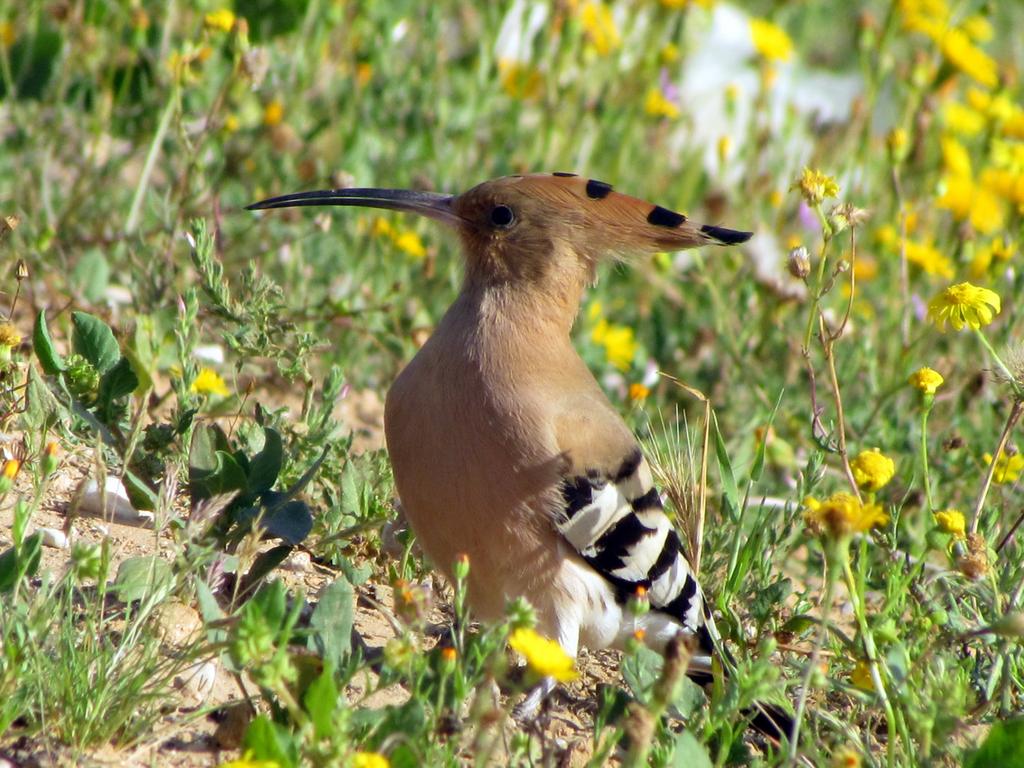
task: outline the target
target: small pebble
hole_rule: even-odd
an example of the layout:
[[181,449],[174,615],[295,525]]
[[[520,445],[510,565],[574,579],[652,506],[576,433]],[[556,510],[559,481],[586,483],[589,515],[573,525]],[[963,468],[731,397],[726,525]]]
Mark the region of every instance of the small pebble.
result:
[[305,551],[296,551],[291,554],[282,562],[281,567],[283,570],[300,573],[307,572],[311,567],[311,557],[309,553]]
[[51,528],[41,527],[36,529],[36,532],[40,534],[42,543],[45,546],[58,549],[67,549],[69,546],[69,538],[62,530]]
[[138,511],[132,505],[124,486],[117,477],[107,477],[105,481],[106,509],[104,510],[103,495],[96,480],[92,478],[85,479],[79,490],[80,498],[79,511],[83,514],[100,517],[106,520],[136,527],[152,527],[154,520],[154,513],[147,511]]

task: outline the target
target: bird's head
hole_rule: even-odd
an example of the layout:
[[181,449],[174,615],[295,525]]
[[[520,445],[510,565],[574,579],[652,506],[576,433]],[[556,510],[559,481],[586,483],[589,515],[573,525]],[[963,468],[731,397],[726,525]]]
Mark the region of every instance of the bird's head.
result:
[[693,222],[681,213],[613,191],[610,184],[570,174],[559,173],[510,176],[484,182],[457,196],[406,190],[351,188],[291,194],[249,205],[250,209],[334,205],[374,207],[419,213],[454,226],[463,241],[469,279],[484,282],[591,282],[597,263],[607,254],[680,250],[708,244],[729,245],[745,242],[752,234]]

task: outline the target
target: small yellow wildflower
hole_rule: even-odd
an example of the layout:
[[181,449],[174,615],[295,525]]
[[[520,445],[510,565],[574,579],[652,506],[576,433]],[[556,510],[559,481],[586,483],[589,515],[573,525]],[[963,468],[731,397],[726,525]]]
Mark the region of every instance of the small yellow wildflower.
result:
[[632,328],[625,326],[613,324],[602,318],[594,328],[591,333],[592,340],[604,347],[606,357],[609,363],[621,370],[627,370],[631,365],[636,353],[637,345]]
[[786,61],[791,58],[793,51],[793,44],[791,39],[784,29],[773,23],[764,19],[750,18],[750,30],[753,43],[758,54],[769,61]]
[[247,750],[240,758],[222,763],[217,768],[280,768],[280,764],[274,760],[259,760],[255,759],[251,750]]
[[9,48],[15,43],[16,35],[13,24],[8,21],[2,21],[0,24],[0,47]]
[[1000,296],[992,290],[975,286],[968,282],[964,282],[950,286],[933,298],[928,307],[928,317],[940,331],[944,331],[947,320],[958,331],[967,326],[975,330],[989,324],[1001,308]]
[[895,472],[895,466],[893,460],[876,449],[864,450],[850,461],[850,468],[859,487],[868,492],[876,492],[886,485],[892,478]]
[[[993,481],[998,484],[1006,484],[1015,483],[1024,469],[1024,455],[1017,453],[1009,455],[1004,450],[1000,454],[995,463],[995,469],[993,475]],[[991,465],[993,458],[991,454],[985,452],[983,459],[987,465]]]
[[3,466],[2,472],[2,476],[12,481],[17,475],[20,469],[21,463],[18,459],[13,458],[6,461]]
[[992,240],[981,247],[977,248],[969,266],[969,274],[976,279],[982,279],[986,277],[993,264],[1003,265],[1015,255],[1016,247],[1015,242],[1004,237],[1000,237]]
[[851,747],[843,747],[832,753],[831,762],[831,768],[861,768],[862,763],[860,753]]
[[630,385],[628,394],[631,401],[641,401],[645,399],[649,396],[650,392],[649,388],[642,383],[638,382],[635,382]]
[[22,337],[17,328],[12,323],[4,322],[0,324],[0,347],[16,347],[21,343]]
[[561,682],[569,682],[578,678],[578,674],[574,668],[574,661],[557,642],[543,636],[531,629],[519,628],[512,633],[509,639],[509,646],[525,658],[530,669],[540,677],[551,677]]
[[664,7],[672,9],[681,9],[691,5],[699,6],[705,8],[711,8],[717,0],[660,0],[660,4]]
[[909,240],[905,242],[904,251],[908,263],[918,266],[927,274],[936,275],[945,279],[953,279],[955,271],[952,261],[944,254],[934,247],[930,241],[913,241]]
[[450,664],[457,660],[457,652],[455,648],[450,646],[447,646],[441,649],[441,656],[443,661]]
[[364,87],[371,81],[373,74],[373,68],[371,64],[367,62],[361,62],[357,64],[356,71],[356,82],[359,87]]
[[679,47],[675,44],[670,42],[663,46],[659,54],[659,58],[663,64],[671,64],[677,62],[680,57]]
[[903,128],[895,128],[886,135],[886,146],[892,161],[897,163],[905,159],[909,142],[908,132]]
[[940,46],[942,52],[947,61],[966,75],[985,87],[994,88],[998,83],[998,78],[996,62],[982,50],[973,44],[968,36],[964,31],[955,28],[947,30],[941,39]]
[[418,234],[410,230],[405,230],[398,234],[394,239],[394,243],[397,248],[413,258],[413,259],[420,260],[426,256],[426,250]]
[[856,533],[865,532],[874,527],[884,525],[888,522],[889,518],[878,503],[864,504],[851,494],[843,492],[838,492],[822,501],[810,496],[804,499],[804,520],[812,532],[840,538]]
[[390,764],[389,760],[382,754],[375,752],[367,752],[361,751],[354,754],[350,762],[350,768],[389,768]]
[[946,169],[953,174],[960,175],[970,176],[972,172],[972,168],[969,153],[962,143],[950,136],[946,136],[941,138],[941,146],[944,165]]
[[681,114],[680,109],[677,105],[665,97],[659,88],[654,87],[648,90],[644,102],[644,109],[647,114],[657,117],[663,117],[671,119],[678,118]]
[[937,527],[944,533],[953,535],[956,538],[965,538],[966,534],[966,524],[964,515],[959,511],[955,509],[947,509],[934,513],[934,517]]
[[794,183],[793,187],[798,189],[808,205],[814,206],[819,204],[825,199],[838,196],[839,188],[835,179],[817,170],[805,168],[800,178]]
[[617,49],[621,43],[621,38],[610,9],[602,2],[591,0],[582,5],[579,12],[580,16],[580,22],[588,39],[597,53],[602,56],[607,55]]
[[223,128],[226,133],[233,133],[237,132],[240,126],[240,122],[237,116],[233,114],[229,114],[224,118]]
[[867,661],[862,660],[857,662],[856,666],[850,675],[850,682],[856,687],[865,691],[872,692],[875,690],[870,665]]
[[382,217],[376,217],[371,224],[371,234],[377,237],[394,238],[396,233],[394,228],[388,220]]
[[274,127],[278,125],[282,122],[284,115],[284,110],[283,105],[278,99],[274,99],[267,104],[264,108],[263,115],[263,124],[268,127]]
[[235,15],[230,9],[222,8],[204,15],[204,25],[207,29],[214,30],[218,30],[226,33],[231,31],[235,23]]
[[223,378],[211,368],[202,368],[190,387],[190,391],[197,394],[208,395],[214,395],[222,397],[226,397],[231,394]]
[[512,59],[504,58],[498,61],[499,80],[505,93],[514,99],[523,100],[533,99],[539,95],[543,82],[540,72],[528,63],[520,62]]
[[719,163],[724,165],[728,158],[731,146],[731,141],[728,135],[721,135],[717,142],[717,152]]
[[920,368],[909,377],[909,381],[910,385],[916,388],[924,395],[934,395],[939,387],[943,384],[944,380],[943,376],[936,371],[926,366]]
[[947,130],[953,133],[969,137],[976,136],[985,129],[985,115],[969,106],[956,102],[949,102],[943,110],[943,121]]
[[986,169],[986,173],[982,177],[983,183],[979,184],[969,175],[959,174],[947,174],[942,178],[941,186],[943,192],[936,202],[937,207],[951,211],[955,218],[960,221],[968,220],[975,230],[984,234],[990,234],[1003,228],[1005,220],[1005,210],[997,194],[998,189],[995,178],[990,169]]
[[975,42],[986,42],[992,39],[993,35],[993,29],[991,23],[983,16],[979,14],[975,14],[965,19],[961,26],[965,33]]

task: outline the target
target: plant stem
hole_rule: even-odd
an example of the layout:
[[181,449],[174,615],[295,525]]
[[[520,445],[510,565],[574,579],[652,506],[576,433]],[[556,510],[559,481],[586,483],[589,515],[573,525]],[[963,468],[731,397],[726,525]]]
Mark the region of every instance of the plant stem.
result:
[[990,464],[972,514],[969,530],[970,533],[976,533],[978,526],[980,515],[993,479],[999,458],[1003,454],[1011,432],[1016,423],[1019,419],[1024,408],[1024,401],[1018,399],[1014,401],[1011,411],[1005,424],[996,449]]
[[929,512],[935,512],[935,507],[932,495],[930,480],[927,440],[927,424],[928,418],[932,405],[933,401],[925,404],[922,410],[921,419],[921,424],[920,447],[925,493]]
[[892,768],[896,765],[895,743],[896,739],[896,717],[883,680],[878,660],[878,654],[871,631],[868,625],[862,597],[858,583],[853,575],[848,550],[842,564],[848,590],[864,646],[874,688],[885,710],[887,725],[887,765]]

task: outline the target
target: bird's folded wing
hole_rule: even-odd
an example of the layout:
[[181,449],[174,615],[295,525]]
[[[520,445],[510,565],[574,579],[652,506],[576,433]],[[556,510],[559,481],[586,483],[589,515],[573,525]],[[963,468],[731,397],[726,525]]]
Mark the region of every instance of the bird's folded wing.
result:
[[561,505],[555,520],[557,530],[579,555],[612,586],[619,601],[625,604],[642,586],[646,591],[652,608],[677,620],[682,628],[698,635],[704,644],[708,642],[703,595],[684,554],[681,541],[666,515],[649,467],[639,448],[635,446],[617,466],[569,470],[561,483]]

